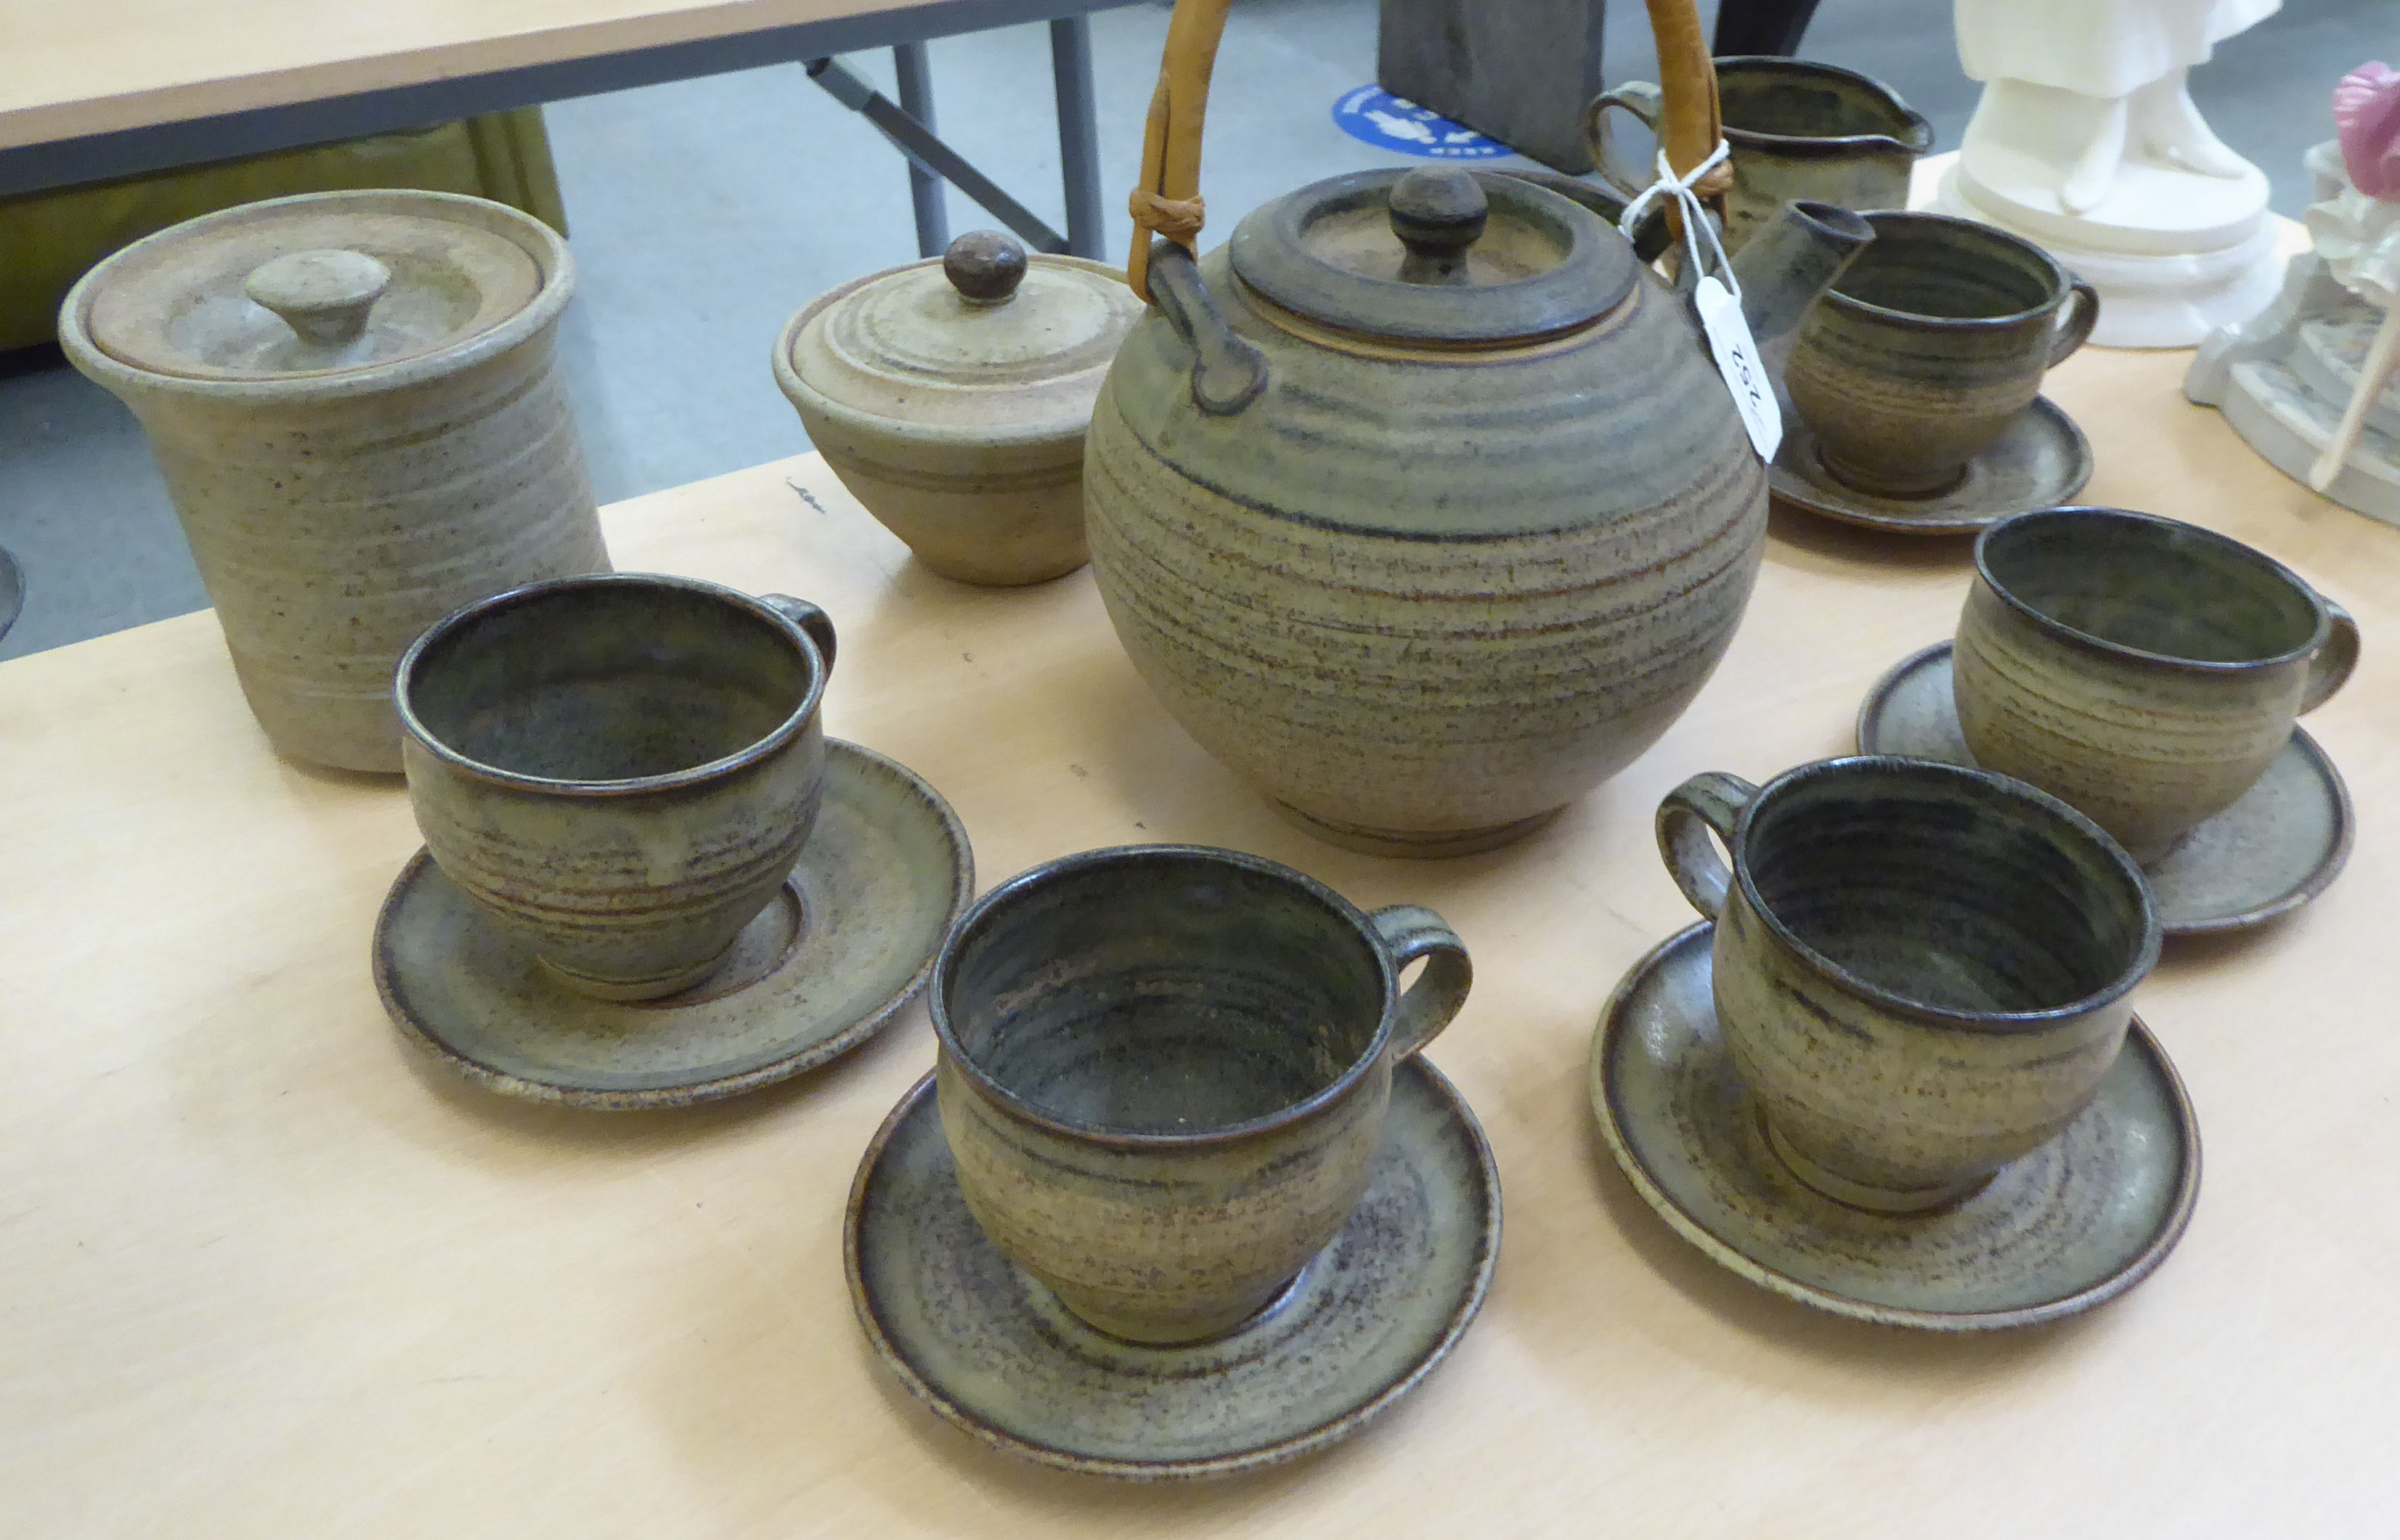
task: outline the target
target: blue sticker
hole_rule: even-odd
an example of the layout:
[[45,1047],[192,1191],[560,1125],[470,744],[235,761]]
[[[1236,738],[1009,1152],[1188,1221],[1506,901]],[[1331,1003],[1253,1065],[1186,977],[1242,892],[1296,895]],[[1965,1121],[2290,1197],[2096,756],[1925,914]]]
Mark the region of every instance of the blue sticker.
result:
[[1375,147],[1414,157],[1431,158],[1487,159],[1510,155],[1508,148],[1473,130],[1373,85],[1357,88],[1338,100],[1333,110],[1334,121],[1348,135]]

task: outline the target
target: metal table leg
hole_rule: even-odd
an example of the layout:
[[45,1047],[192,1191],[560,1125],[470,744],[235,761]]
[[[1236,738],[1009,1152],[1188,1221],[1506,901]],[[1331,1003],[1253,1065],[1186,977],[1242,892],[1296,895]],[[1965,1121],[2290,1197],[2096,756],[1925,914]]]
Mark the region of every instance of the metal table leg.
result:
[[1098,140],[1089,20],[1081,14],[1050,22],[1062,174],[1067,210],[1068,249],[1073,255],[1105,260],[1104,207],[1099,181]]
[[[898,99],[901,109],[930,133],[937,132],[933,99],[928,46],[922,42],[895,45],[893,49],[897,79]],[[939,255],[948,244],[947,211],[942,180],[912,159],[907,165],[920,257]]]

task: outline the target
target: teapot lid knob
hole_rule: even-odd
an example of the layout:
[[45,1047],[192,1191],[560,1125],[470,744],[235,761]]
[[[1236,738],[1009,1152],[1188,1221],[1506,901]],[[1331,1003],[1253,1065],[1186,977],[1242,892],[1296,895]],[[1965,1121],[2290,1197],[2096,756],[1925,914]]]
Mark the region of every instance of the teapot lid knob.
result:
[[1005,232],[985,229],[961,234],[947,247],[943,260],[943,273],[962,298],[974,305],[998,305],[1010,299],[1027,272],[1028,255],[1022,244]]
[[1466,252],[1483,234],[1489,212],[1488,196],[1471,173],[1452,166],[1412,170],[1394,183],[1387,201],[1391,228],[1409,252],[1399,276],[1406,282],[1465,283]]

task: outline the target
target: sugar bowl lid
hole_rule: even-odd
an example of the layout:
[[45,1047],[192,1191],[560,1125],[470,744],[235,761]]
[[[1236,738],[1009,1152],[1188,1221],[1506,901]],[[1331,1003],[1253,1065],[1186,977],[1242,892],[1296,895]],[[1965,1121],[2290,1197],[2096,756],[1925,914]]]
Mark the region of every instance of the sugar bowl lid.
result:
[[479,198],[434,193],[357,192],[307,195],[249,205],[184,223],[127,248],[93,270],[68,301],[69,321],[99,353],[137,371],[198,380],[250,382],[364,372],[457,348],[524,315],[547,292],[559,304],[570,280],[563,242],[530,217]]
[[943,255],[856,280],[820,298],[787,326],[776,362],[787,388],[815,399],[811,404],[948,436],[1011,439],[1082,430],[1120,343],[1145,308],[1115,268],[1082,258],[1028,253],[1013,237],[988,229],[960,236]]
[[1634,283],[1637,261],[1628,241],[1575,201],[1515,177],[1437,166],[1402,172],[1386,168],[1315,183],[1255,211],[1239,224],[1229,246],[1232,269],[1244,283],[1285,309],[1314,321],[1370,336],[1452,345],[1502,345],[1528,341],[1587,325],[1620,302]]

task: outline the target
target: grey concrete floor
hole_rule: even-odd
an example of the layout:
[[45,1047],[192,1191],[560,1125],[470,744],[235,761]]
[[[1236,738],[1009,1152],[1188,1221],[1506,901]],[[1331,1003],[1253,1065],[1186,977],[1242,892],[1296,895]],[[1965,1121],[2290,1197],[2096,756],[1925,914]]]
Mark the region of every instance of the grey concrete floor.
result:
[[[818,292],[916,254],[904,164],[874,130],[787,65],[555,103],[548,111],[581,284],[563,324],[562,361],[600,497],[613,501],[803,450],[806,438],[769,375],[768,348],[787,317]],[[14,549],[27,573],[27,607],[0,659],[199,608],[207,600],[137,425],[113,399],[69,370],[53,348],[0,355],[0,544]],[[1346,137],[1330,118],[1335,98],[1373,76],[1376,0],[1239,0],[1218,64],[1203,177],[1215,239],[1258,203],[1308,181],[1395,159]],[[2305,195],[2298,156],[2330,132],[2325,95],[2336,75],[2365,59],[2400,52],[2390,0],[2287,0],[2284,10],[2194,75],[2194,92],[2216,131],[2273,178],[2278,210],[2296,214]],[[1046,30],[1036,25],[961,36],[932,45],[938,119],[945,136],[1052,224],[1063,225]],[[1936,122],[1944,147],[1955,146],[1976,96],[1957,67],[1947,7],[1935,0],[1825,0],[1803,52],[1884,78]],[[1167,11],[1149,3],[1094,17],[1096,70],[1111,252],[1122,252],[1128,233],[1120,193],[1131,185]],[[1608,16],[1606,75],[1611,81],[1655,76],[1642,7],[1618,0]],[[992,223],[952,194],[953,230]],[[890,91],[888,54],[852,61]]]

